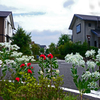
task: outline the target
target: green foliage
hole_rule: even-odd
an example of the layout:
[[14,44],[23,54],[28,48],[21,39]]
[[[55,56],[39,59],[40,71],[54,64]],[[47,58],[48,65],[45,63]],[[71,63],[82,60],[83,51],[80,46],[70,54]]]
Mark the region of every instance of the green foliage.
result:
[[40,47],[36,44],[33,44],[31,49],[33,53],[33,55],[39,55],[40,54],[39,51]]
[[59,51],[58,48],[55,43],[51,43],[49,46],[49,52],[55,56],[55,58],[58,53],[59,55]]
[[[65,59],[63,58],[67,55],[65,54],[71,54],[71,53],[75,54],[76,52],[83,56],[84,57],[85,57],[85,53],[88,49],[88,44],[89,43],[85,42],[82,44],[79,42],[75,43],[69,42],[68,42],[63,45],[61,45],[57,48],[59,48],[60,55],[59,58],[61,59]],[[98,48],[96,47],[91,47],[91,45],[89,49],[97,50],[96,51],[97,53]]]
[[63,99],[65,95],[64,94],[64,93],[60,88],[59,86],[62,86],[63,82],[61,81],[63,80],[62,76],[58,76],[55,80],[55,78],[52,79],[55,86],[55,88],[50,86],[51,87],[47,87],[50,85],[50,80],[48,78],[44,77],[41,76],[38,83],[38,80],[37,82],[35,78],[30,76],[31,75],[23,72],[22,73],[24,78],[26,78],[26,79],[24,83],[20,83],[15,81],[13,84],[13,82],[3,81],[0,82],[0,96],[2,96],[4,100],[53,100],[51,99],[56,100],[58,99],[56,98]]
[[44,48],[40,48],[40,53],[44,54]]
[[26,55],[31,55],[31,52],[29,44],[31,43],[31,35],[30,37],[31,33],[28,34],[24,31],[26,30],[22,30],[24,29],[18,26],[17,31],[16,29],[16,33],[12,38],[12,44],[16,44],[20,47],[19,52],[21,52]]
[[57,46],[59,46],[63,45],[68,42],[70,41],[69,36],[68,34],[61,34],[61,38],[60,36],[59,39]]

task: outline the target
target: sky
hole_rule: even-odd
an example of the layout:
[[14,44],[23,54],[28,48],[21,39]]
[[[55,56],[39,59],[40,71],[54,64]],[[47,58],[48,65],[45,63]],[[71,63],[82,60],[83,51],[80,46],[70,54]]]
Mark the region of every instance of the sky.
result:
[[32,41],[33,41],[38,44],[45,45],[48,47],[51,43],[52,42],[56,44],[57,44],[58,41],[61,34],[72,34],[72,32],[73,31],[69,30],[69,26],[73,17],[74,14],[80,14],[95,15],[100,16],[100,0],[0,0],[0,11],[12,11],[14,22],[15,27],[17,30],[18,25],[24,29],[27,33],[30,33],[31,31],[31,37]]

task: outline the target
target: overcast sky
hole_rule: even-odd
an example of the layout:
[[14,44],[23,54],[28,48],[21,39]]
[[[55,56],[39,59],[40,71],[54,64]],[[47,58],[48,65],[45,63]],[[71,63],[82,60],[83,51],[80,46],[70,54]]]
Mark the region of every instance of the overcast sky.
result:
[[32,40],[33,41],[36,43],[49,46],[51,42],[56,43],[57,43],[59,38],[61,35],[62,34],[71,34],[71,31],[68,29],[74,14],[82,14],[95,15],[99,15],[100,17],[100,0],[0,0],[0,11],[12,11],[13,15],[13,17],[16,30],[18,26],[18,25],[22,27],[27,33],[31,32]]

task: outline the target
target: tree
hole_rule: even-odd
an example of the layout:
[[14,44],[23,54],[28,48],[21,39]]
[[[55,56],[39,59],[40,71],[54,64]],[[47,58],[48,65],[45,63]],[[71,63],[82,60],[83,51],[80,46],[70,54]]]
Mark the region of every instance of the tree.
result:
[[32,49],[31,49],[33,53],[33,55],[39,55],[39,52],[40,48],[37,44],[33,44],[32,47]]
[[40,53],[43,53],[44,55],[44,48],[40,48]]
[[12,44],[15,44],[19,46],[20,47],[19,52],[21,52],[25,55],[31,55],[30,45],[31,41],[31,35],[30,37],[31,33],[27,34],[26,34],[25,30],[22,30],[24,29],[18,26],[17,31],[16,29],[16,33],[12,38]]
[[61,37],[59,37],[59,40],[57,44],[58,48],[60,45],[64,45],[65,43],[70,41],[69,36],[70,35],[65,34],[61,34]]

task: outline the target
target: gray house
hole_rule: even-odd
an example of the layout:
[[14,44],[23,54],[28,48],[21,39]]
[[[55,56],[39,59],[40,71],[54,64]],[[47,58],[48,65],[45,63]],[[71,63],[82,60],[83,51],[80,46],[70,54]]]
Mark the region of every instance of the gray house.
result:
[[88,15],[74,14],[73,18],[70,24],[69,29],[73,30],[72,31],[72,39],[74,43],[80,41],[82,43],[85,41],[87,41],[91,47],[92,46],[99,47],[100,49],[100,16],[94,16]]

